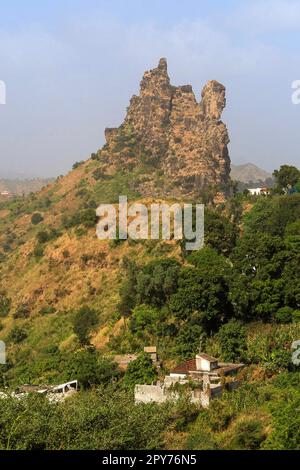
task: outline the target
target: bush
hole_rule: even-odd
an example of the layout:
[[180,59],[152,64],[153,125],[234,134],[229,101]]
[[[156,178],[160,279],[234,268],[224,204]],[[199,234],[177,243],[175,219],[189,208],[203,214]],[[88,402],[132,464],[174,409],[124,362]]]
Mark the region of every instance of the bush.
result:
[[96,211],[93,209],[89,208],[87,209],[83,209],[79,211],[69,218],[64,219],[63,221],[63,225],[67,228],[76,227],[74,226],[82,225],[86,227],[86,228],[93,227],[96,225],[97,220]]
[[138,306],[133,309],[132,314],[130,321],[130,328],[131,332],[136,333],[148,331],[150,333],[154,333],[159,322],[160,313],[158,309],[143,304]]
[[23,340],[27,338],[27,334],[25,330],[24,329],[17,326],[10,331],[8,338],[8,342],[9,341],[15,344],[21,343]]
[[93,178],[97,181],[101,179],[105,176],[103,170],[101,168],[97,168],[93,173]]
[[78,168],[86,162],[83,161],[77,161],[79,162],[75,162],[72,167],[73,171],[74,170]]
[[36,258],[42,258],[44,255],[44,249],[42,245],[38,244],[38,246],[37,244],[33,252],[33,253]]
[[140,353],[137,359],[129,363],[129,364],[124,377],[124,382],[125,386],[129,388],[133,388],[137,384],[151,384],[157,380],[157,372],[152,362],[150,355],[146,353]]
[[265,441],[266,435],[262,423],[258,420],[254,418],[247,418],[242,421],[236,424],[235,429],[235,436],[232,442],[234,449],[249,450],[259,450],[261,445]]
[[55,307],[49,305],[45,305],[47,306],[43,306],[40,310],[40,312],[39,310],[40,315],[47,315],[55,313],[56,311]]
[[294,311],[293,311],[292,315],[293,321],[297,323],[300,322],[300,310],[296,310]]
[[9,314],[11,306],[11,299],[7,297],[5,293],[4,292],[0,292],[0,317],[5,317]]
[[13,317],[16,319],[21,319],[28,318],[30,315],[30,308],[28,304],[27,303],[23,303],[18,305],[15,312],[14,313]]
[[31,222],[33,225],[37,225],[44,220],[43,216],[39,213],[34,213],[31,218]]
[[289,307],[281,307],[275,314],[275,320],[279,323],[291,323],[293,319],[293,309]]
[[41,244],[46,243],[49,239],[49,233],[46,231],[41,231],[39,232],[38,232],[36,237],[38,242]]

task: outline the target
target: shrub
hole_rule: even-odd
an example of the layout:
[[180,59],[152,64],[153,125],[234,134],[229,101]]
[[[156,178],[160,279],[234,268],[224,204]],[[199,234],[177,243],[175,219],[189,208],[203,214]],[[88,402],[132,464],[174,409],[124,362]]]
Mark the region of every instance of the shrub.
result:
[[30,315],[30,308],[28,304],[27,303],[23,303],[19,305],[18,305],[14,314],[13,317],[16,319],[28,318]]
[[40,315],[47,315],[55,313],[56,311],[55,307],[49,305],[45,305],[47,306],[43,306],[40,310],[40,312],[39,310]]
[[145,305],[141,305],[137,306],[133,309],[132,315],[130,321],[130,328],[131,332],[143,332],[146,330],[153,334],[156,328],[159,321],[159,310],[150,306]]
[[153,364],[150,356],[146,353],[140,353],[137,359],[129,363],[129,364],[124,377],[124,382],[125,386],[129,388],[133,388],[137,384],[150,384],[157,380],[157,374],[156,369]]
[[33,225],[37,225],[44,220],[43,216],[39,213],[34,213],[31,218],[31,222]]
[[104,177],[104,173],[102,169],[101,168],[97,168],[93,173],[93,177],[96,181],[102,179]]
[[77,161],[79,162],[75,162],[72,167],[73,170],[77,169],[79,167],[84,164],[84,161]]
[[298,323],[299,321],[300,323],[300,310],[297,310],[293,311],[292,315],[293,321]]
[[10,331],[8,338],[8,342],[9,341],[16,344],[20,343],[25,339],[27,338],[27,334],[25,330],[24,329],[17,326]]
[[83,209],[79,211],[72,216],[68,218],[66,218],[62,221],[64,226],[67,228],[69,228],[77,226],[82,225],[88,228],[90,227],[94,227],[96,225],[97,219],[96,212],[93,208],[89,208],[87,209]]
[[4,292],[0,292],[0,317],[5,317],[9,314],[11,305],[11,299],[7,297],[5,293]]
[[38,244],[38,246],[37,244],[33,252],[33,253],[36,258],[42,258],[44,255],[44,249],[42,245]]
[[293,309],[289,307],[281,307],[275,314],[275,320],[279,323],[291,323],[293,319]]
[[37,233],[37,237],[36,237],[38,242],[42,244],[42,243],[46,243],[49,239],[49,235],[47,231],[41,231]]
[[234,449],[249,450],[256,450],[260,449],[261,444],[265,441],[266,435],[262,423],[258,420],[254,418],[247,418],[242,421],[236,424],[235,429],[235,436],[232,442]]

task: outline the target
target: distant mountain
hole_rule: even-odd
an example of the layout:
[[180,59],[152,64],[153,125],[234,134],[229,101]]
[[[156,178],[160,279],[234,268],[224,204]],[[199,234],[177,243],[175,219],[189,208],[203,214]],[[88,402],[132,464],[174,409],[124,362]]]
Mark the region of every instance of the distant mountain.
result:
[[239,181],[244,183],[265,181],[272,178],[272,174],[269,173],[253,164],[249,163],[248,164],[238,165],[231,165],[231,178],[236,181]]
[[12,194],[17,195],[28,194],[32,192],[36,192],[51,182],[53,182],[53,179],[33,178],[35,179],[6,179],[2,178],[4,179],[0,179],[0,193],[7,191]]

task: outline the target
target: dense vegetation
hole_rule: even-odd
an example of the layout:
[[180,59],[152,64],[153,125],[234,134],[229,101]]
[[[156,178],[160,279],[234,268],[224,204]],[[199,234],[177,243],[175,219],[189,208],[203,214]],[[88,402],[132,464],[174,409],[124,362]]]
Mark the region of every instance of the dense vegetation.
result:
[[[28,263],[22,273],[37,269],[47,271],[61,281],[60,272],[66,280],[74,266],[83,278],[80,285],[83,292],[76,307],[63,304],[72,295],[71,284],[55,283],[50,301],[36,288],[33,295],[42,300],[32,316],[32,299],[25,295],[16,303],[7,286],[0,289],[0,333],[7,345],[9,353],[7,364],[0,366],[0,387],[13,389],[24,383],[57,383],[77,378],[81,385],[81,393],[59,404],[51,404],[41,396],[33,395],[24,400],[0,399],[0,449],[66,449],[79,448],[128,449],[181,448],[206,449],[299,449],[300,375],[292,361],[291,344],[300,337],[300,214],[299,171],[286,165],[275,173],[276,186],[269,197],[252,197],[246,194],[237,194],[223,207],[216,208],[211,205],[206,209],[205,230],[205,248],[195,252],[185,252],[184,244],[172,241],[168,244],[147,241],[115,240],[109,244],[109,254],[84,251],[95,222],[95,203],[106,187],[112,199],[128,183],[129,175],[119,173],[116,179],[102,173],[96,153],[91,160],[95,186],[91,190],[85,181],[77,186],[75,199],[81,201],[76,212],[64,211],[59,224],[48,224],[47,215],[53,205],[62,203],[58,194],[39,197],[29,196],[26,209],[24,201],[16,200],[9,203],[11,226],[15,216],[22,216],[28,225],[28,233],[23,228],[19,239],[12,230],[2,240],[0,259],[5,274],[19,260],[24,244]],[[188,403],[183,393],[182,400],[177,404],[133,406],[133,390],[135,383],[151,383],[181,360],[192,357],[200,348],[225,361],[242,361],[246,364],[241,388],[214,401],[208,410],[198,410]],[[120,371],[113,359],[115,354],[136,353],[139,357],[132,362],[125,373]],[[147,355],[142,353],[144,345],[157,344],[163,368],[157,370]],[[115,279],[101,277],[102,286],[95,286],[88,274],[100,275],[99,265],[105,270],[116,270]],[[104,331],[109,340],[99,346],[97,333]],[[102,309],[108,304],[113,307],[113,315],[105,317]],[[75,264],[73,243],[82,250]],[[75,171],[85,171],[83,162],[75,165]]]

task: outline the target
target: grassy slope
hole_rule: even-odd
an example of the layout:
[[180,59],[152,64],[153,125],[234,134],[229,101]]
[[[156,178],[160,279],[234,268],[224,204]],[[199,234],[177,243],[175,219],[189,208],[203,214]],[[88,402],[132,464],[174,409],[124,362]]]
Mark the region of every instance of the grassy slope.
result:
[[[119,194],[126,194],[131,199],[139,199],[139,194],[134,188],[136,179],[148,172],[156,171],[142,166],[128,173],[117,172],[111,177],[107,177],[96,181],[93,177],[93,172],[102,165],[98,161],[88,160],[65,176],[50,184],[35,195],[5,203],[0,208],[0,253],[2,253],[0,267],[0,289],[12,301],[10,313],[7,317],[1,319],[0,339],[5,340],[13,327],[17,325],[26,329],[29,337],[20,345],[9,345],[9,354],[20,362],[25,359],[32,360],[53,346],[57,346],[62,350],[72,350],[78,346],[71,327],[72,313],[85,303],[99,311],[99,329],[95,333],[93,341],[97,348],[104,349],[110,333],[118,330],[113,321],[121,281],[120,264],[124,256],[129,256],[133,259],[146,261],[167,251],[176,256],[179,247],[173,242],[164,243],[156,242],[133,243],[129,241],[114,245],[110,242],[97,239],[94,226],[87,228],[81,225],[69,228],[64,228],[63,219],[71,216],[83,208],[87,201],[94,201],[97,205],[103,202],[117,202]],[[59,230],[59,236],[42,245],[44,253],[42,257],[34,256],[34,250],[37,245],[37,233],[51,228]],[[14,314],[24,304],[29,306],[30,314],[28,318],[14,318]],[[33,225],[31,221],[32,214],[38,212],[45,219],[37,225]],[[47,315],[41,315],[41,309],[51,306],[54,312]]]

